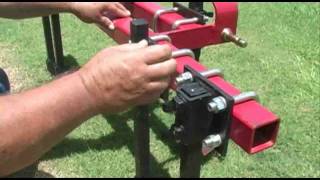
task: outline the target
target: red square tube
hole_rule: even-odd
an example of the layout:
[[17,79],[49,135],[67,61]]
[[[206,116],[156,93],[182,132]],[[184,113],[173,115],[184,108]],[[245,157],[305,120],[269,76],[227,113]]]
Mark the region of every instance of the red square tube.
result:
[[[254,100],[250,100],[242,103],[234,105],[232,113],[232,122],[230,134],[231,139],[248,153],[251,154],[259,152],[271,147],[275,144],[276,139],[278,132],[280,119],[266,108],[264,107]],[[130,36],[130,26],[131,18],[122,18],[122,19],[113,20],[116,28],[113,32],[102,28],[102,29],[119,44],[127,43]],[[177,72],[178,74],[182,73],[185,65],[187,65],[200,72],[206,70],[206,68],[194,59],[190,57],[184,56],[185,57],[176,58],[177,64]],[[134,15],[150,20],[150,15],[154,12],[156,8],[162,8],[159,6],[149,6],[145,3],[133,3],[132,8],[134,11]],[[233,96],[237,95],[242,92],[220,77],[213,77],[208,79],[230,95]],[[224,16],[229,18],[232,24],[234,25],[233,19],[237,19],[230,16],[235,16],[233,4],[230,4],[233,6],[228,6],[225,3],[216,5],[216,12],[223,12]],[[164,18],[159,22],[161,27],[168,27],[172,20]],[[177,44],[182,45],[180,41],[178,42],[173,39],[171,46],[173,50],[180,48],[174,45]],[[219,29],[225,28],[222,26],[231,25],[228,23],[219,21],[220,24]],[[194,31],[193,37],[202,37],[200,35],[201,31]],[[150,36],[157,34],[150,30]],[[205,42],[201,47],[208,45]],[[159,42],[159,44],[166,43],[168,42]],[[181,33],[185,28],[181,29]],[[174,90],[174,86],[170,87]],[[167,17],[172,18],[172,15]],[[223,10],[220,8],[226,8]],[[177,17],[179,15],[173,15]],[[160,24],[164,22],[164,25]],[[212,28],[216,28],[213,25]],[[221,44],[222,42],[216,42]],[[188,46],[183,48],[189,48]]]

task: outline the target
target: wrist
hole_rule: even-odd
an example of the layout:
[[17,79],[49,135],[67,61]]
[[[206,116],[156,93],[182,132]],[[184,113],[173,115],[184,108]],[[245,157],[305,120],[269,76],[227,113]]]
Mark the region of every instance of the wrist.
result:
[[100,112],[99,108],[99,104],[97,100],[93,94],[92,93],[89,86],[87,85],[86,81],[81,74],[80,70],[79,70],[69,75],[72,76],[70,79],[71,82],[69,84],[75,88],[76,88],[76,92],[79,93],[81,100],[80,102],[85,103],[88,108],[89,114],[94,115],[92,116],[99,114]]
[[76,15],[78,14],[78,10],[79,2],[68,2],[67,9],[68,12],[73,14]]

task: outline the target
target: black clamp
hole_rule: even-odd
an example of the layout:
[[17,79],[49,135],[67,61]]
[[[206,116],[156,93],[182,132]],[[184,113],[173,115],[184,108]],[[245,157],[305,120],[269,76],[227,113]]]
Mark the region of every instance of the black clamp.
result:
[[190,67],[186,66],[184,71],[192,74],[192,80],[178,85],[176,91],[176,95],[169,105],[165,106],[164,110],[167,112],[175,112],[175,121],[170,130],[176,142],[185,146],[193,145],[198,143],[202,143],[202,150],[203,156],[214,150],[223,156],[226,156],[229,137],[229,133],[231,124],[231,112],[234,102],[234,98],[226,93],[218,87],[212,83],[200,73],[194,70]]

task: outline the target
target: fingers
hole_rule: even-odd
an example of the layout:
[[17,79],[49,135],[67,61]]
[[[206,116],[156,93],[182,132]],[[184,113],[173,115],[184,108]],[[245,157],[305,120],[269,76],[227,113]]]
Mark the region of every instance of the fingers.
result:
[[113,23],[108,17],[102,16],[101,15],[100,21],[102,26],[109,28],[110,30],[114,30],[115,28]]
[[148,46],[148,42],[145,40],[143,40],[137,43],[125,44],[115,47],[116,48],[118,49],[116,50],[125,51],[134,51],[139,49],[146,48]]
[[116,7],[117,7],[122,10],[122,11],[126,13],[126,16],[130,16],[131,14],[131,12],[124,7],[121,3],[115,3]]
[[146,48],[137,52],[138,56],[148,65],[159,63],[167,60],[171,58],[172,51],[170,47],[167,45],[154,45]]
[[170,80],[170,78],[166,78],[159,81],[151,82],[150,82],[147,87],[147,88],[150,93],[152,92],[156,92],[160,95],[165,89],[167,89],[170,83],[171,78]]
[[114,3],[111,5],[107,3],[106,3],[104,7],[105,9],[106,10],[113,14],[115,16],[122,17],[126,17],[131,15],[130,11],[127,10],[122,4],[118,3]]
[[156,81],[161,79],[170,77],[176,73],[176,69],[177,63],[176,65],[176,60],[172,59],[159,63],[151,65],[148,66],[147,70],[147,74],[151,81]]

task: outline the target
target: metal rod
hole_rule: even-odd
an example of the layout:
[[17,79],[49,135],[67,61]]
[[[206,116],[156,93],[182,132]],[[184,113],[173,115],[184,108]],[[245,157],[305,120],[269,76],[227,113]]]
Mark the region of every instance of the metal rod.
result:
[[175,21],[173,25],[172,26],[172,30],[176,30],[179,26],[186,24],[188,24],[195,23],[199,21],[199,19],[195,17],[195,18],[182,19],[180,20]]
[[[209,69],[211,70],[207,70],[200,73],[203,76],[207,78],[209,78],[215,76],[219,76],[223,77],[223,71],[220,69]],[[177,77],[175,81],[177,85],[178,85],[187,81],[193,81],[193,76],[190,72],[187,72],[183,73]]]
[[188,49],[180,49],[172,52],[172,58],[176,58],[184,56],[189,56],[193,58],[194,60],[195,56],[192,50]]
[[257,92],[251,91],[247,92],[244,92],[236,96],[234,96],[234,102],[235,104],[239,104],[246,101],[254,99],[254,100],[258,100],[258,97],[256,93]]
[[[149,176],[150,156],[150,141],[149,128],[150,130],[149,123],[149,119],[150,115],[149,106],[141,106],[137,107],[137,115],[134,122],[134,139],[135,157],[136,177],[140,178]],[[148,23],[143,19],[134,19],[131,23],[130,27],[131,29],[131,42],[136,43],[144,39],[148,40]]]
[[153,32],[158,32],[157,26],[159,17],[163,14],[177,12],[178,10],[178,8],[176,7],[172,7],[174,8],[163,9],[159,9],[161,10],[156,11],[153,17],[152,24],[152,29],[155,31]]
[[156,42],[161,41],[166,41],[170,43],[171,43],[171,38],[167,35],[154,35],[156,36],[151,36],[150,38],[151,40]]
[[207,78],[213,77],[214,76],[218,76],[216,75],[223,77],[223,70],[219,69],[209,69],[211,70],[207,70],[200,73],[201,75]]
[[63,52],[62,41],[61,34],[60,19],[58,14],[53,14],[55,15],[51,15],[52,30],[53,42],[55,56],[55,60],[58,70],[62,70],[64,66],[64,59]]
[[54,59],[53,44],[51,28],[51,25],[49,16],[44,16],[46,17],[42,17],[42,21],[44,32],[46,46],[47,54],[47,63],[54,63]]
[[202,148],[202,144],[200,141],[198,144],[192,145],[184,146],[186,145],[181,145],[180,156],[180,177],[183,178],[199,178],[200,176],[201,164],[202,154],[201,156]]

